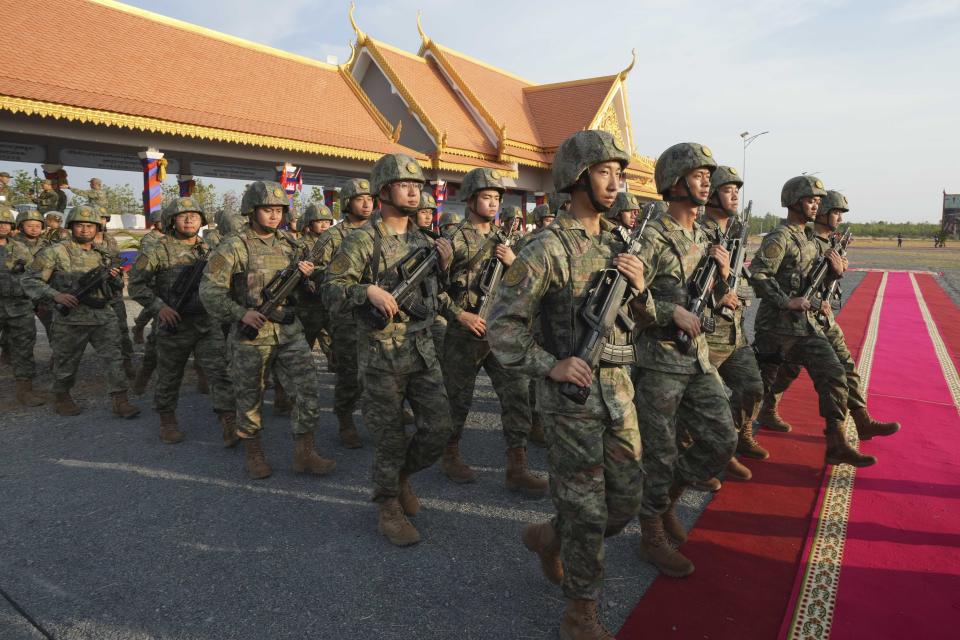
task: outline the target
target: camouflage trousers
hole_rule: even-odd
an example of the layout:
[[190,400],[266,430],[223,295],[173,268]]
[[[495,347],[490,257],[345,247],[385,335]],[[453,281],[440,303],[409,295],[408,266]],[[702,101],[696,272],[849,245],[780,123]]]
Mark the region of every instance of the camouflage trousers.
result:
[[551,495],[557,513],[552,522],[561,539],[561,557],[564,570],[563,591],[566,598],[597,600],[601,592],[604,568],[604,538],[618,534],[639,512],[643,488],[642,449],[635,411],[631,406],[622,420],[590,418],[545,412],[541,414],[547,443]]
[[[849,410],[855,410],[866,406],[866,402],[861,391],[860,376],[857,370],[856,363],[845,341],[845,335],[834,319],[825,334],[845,372],[847,391],[847,401],[846,405]],[[778,400],[800,374],[801,365],[791,362],[784,362],[779,369],[770,390]]]
[[134,326],[141,329],[145,328],[153,319],[153,316],[148,308],[143,308],[138,314],[134,321]]
[[763,382],[753,349],[749,346],[743,346],[733,351],[710,349],[710,362],[716,367],[724,384],[731,392],[729,404],[735,428],[739,431],[748,425],[751,429],[758,414],[764,391]]
[[438,315],[435,322],[431,327],[431,332],[437,355],[439,356],[445,353],[444,348],[445,337],[447,330],[447,323],[446,319]]
[[133,345],[130,334],[127,318],[126,307],[122,297],[112,301],[111,304],[116,314],[119,340],[122,357],[123,360],[130,360],[133,356]]
[[141,365],[142,368],[151,371],[155,369],[158,363],[157,342],[157,330],[158,324],[155,320],[150,331],[145,338],[144,353]]
[[527,376],[506,370],[497,360],[485,339],[478,339],[458,324],[450,324],[444,337],[443,380],[449,401],[452,426],[451,443],[460,440],[474,395],[476,378],[481,367],[487,372],[500,402],[502,427],[507,448],[526,448],[531,426],[531,414]]
[[[714,369],[708,373],[687,374],[662,372],[638,367],[636,371],[635,399],[643,448],[643,463],[645,475],[641,518],[651,518],[661,515],[669,507],[669,490],[676,482],[685,485],[707,480],[722,471],[733,455],[737,441],[737,432],[734,426],[728,397],[718,373]],[[691,436],[692,444],[680,453],[678,447],[678,424]]]
[[319,379],[310,349],[302,338],[281,344],[252,344],[238,340],[235,326],[228,339],[229,373],[232,380],[237,411],[238,431],[249,437],[256,435],[262,428],[262,405],[266,373],[271,370],[293,401],[292,430],[295,435],[315,432],[320,426],[321,408],[319,398]]
[[34,348],[36,340],[36,326],[33,313],[14,316],[6,316],[0,309],[0,330],[3,334],[4,347],[9,354],[15,380],[32,380],[35,376]]
[[227,373],[226,345],[220,327],[205,317],[185,316],[172,334],[162,328],[156,332],[157,378],[155,387],[154,408],[159,413],[174,412],[177,407],[185,366],[191,354],[195,354],[195,359],[207,377],[214,411],[218,413],[226,413],[235,411],[234,389]]
[[776,392],[775,384],[779,370],[784,366],[805,367],[812,380],[819,399],[819,413],[826,421],[828,430],[837,427],[845,420],[847,408],[848,396],[846,374],[834,348],[826,338],[820,335],[794,336],[766,332],[757,334],[754,344],[761,359],[760,369],[765,391]]
[[336,378],[334,392],[334,410],[337,415],[349,415],[354,411],[362,392],[361,379],[358,364],[358,327],[352,316],[341,316],[331,319],[330,327],[333,340],[332,348],[334,367]]
[[332,339],[328,331],[329,320],[327,312],[323,307],[316,305],[301,305],[296,307],[297,314],[303,326],[305,338],[309,348],[312,349],[317,343],[329,363],[332,357]]
[[53,353],[53,372],[54,380],[52,389],[55,393],[68,392],[74,385],[81,358],[87,345],[91,344],[102,363],[102,369],[107,373],[107,388],[109,393],[124,392],[128,389],[127,379],[123,371],[117,322],[111,322],[103,324],[89,325],[66,324],[55,319],[52,326],[51,346]]
[[[374,487],[373,500],[379,502],[399,495],[399,476],[401,472],[412,474],[430,466],[440,457],[450,437],[450,408],[443,385],[441,371],[429,330],[425,328],[410,335],[365,339],[361,370],[363,378],[362,416],[375,444],[372,477]],[[402,405],[406,398],[417,418],[412,437],[407,435],[402,416]]]
[[35,315],[40,321],[45,330],[48,340],[48,342],[52,333],[53,311],[52,307],[44,303],[40,303],[35,308]]

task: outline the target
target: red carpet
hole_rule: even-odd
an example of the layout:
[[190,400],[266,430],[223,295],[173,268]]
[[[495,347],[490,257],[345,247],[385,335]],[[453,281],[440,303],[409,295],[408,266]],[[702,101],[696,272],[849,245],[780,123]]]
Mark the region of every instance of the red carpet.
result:
[[[743,639],[776,637],[790,601],[794,582],[824,474],[822,420],[818,414],[817,397],[805,372],[784,396],[782,415],[795,426],[789,434],[759,433],[759,441],[772,452],[769,461],[745,461],[755,475],[750,482],[727,481],[695,525],[683,550],[696,565],[696,573],[685,579],[658,578],[632,612],[617,636],[622,639],[647,638]],[[869,273],[838,316],[853,354],[858,355],[881,277],[879,273]]]
[[[952,345],[941,351],[955,389],[951,393],[909,273],[890,273],[881,314],[868,397],[871,411],[880,418],[896,418],[904,424],[900,434],[860,444],[862,449],[879,457],[877,466],[855,471],[848,510],[840,497],[843,490],[826,498],[822,518],[834,524],[846,522],[846,533],[828,542],[827,564],[812,564],[816,577],[804,591],[797,612],[798,623],[784,625],[784,636],[794,638],[957,638],[956,624],[960,621],[960,491],[960,446],[956,437],[960,426],[957,402],[960,391],[955,369],[960,312],[930,276],[921,276],[924,295],[936,309],[934,334],[942,327],[949,332]],[[836,558],[842,558],[839,575],[835,572]]]

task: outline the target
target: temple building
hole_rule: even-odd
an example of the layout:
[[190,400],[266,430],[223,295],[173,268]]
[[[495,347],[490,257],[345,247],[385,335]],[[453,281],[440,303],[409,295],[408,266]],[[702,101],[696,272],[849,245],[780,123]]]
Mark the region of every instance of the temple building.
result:
[[322,186],[329,203],[345,179],[368,175],[373,162],[386,152],[405,152],[419,160],[440,201],[456,207],[455,191],[464,173],[476,167],[494,167],[504,174],[510,187],[505,203],[529,208],[551,191],[550,164],[558,143],[577,130],[597,128],[611,132],[634,157],[627,171],[627,189],[645,199],[657,198],[652,186],[653,159],[636,154],[626,92],[626,80],[635,62],[613,75],[552,84],[536,84],[441,45],[426,35],[417,16],[421,45],[416,53],[405,52],[364,33],[349,10],[355,37],[350,58],[343,64],[331,64],[286,52],[109,0],[59,0],[55,19],[42,18],[54,10],[42,0],[20,0],[5,9],[5,23],[30,26],[6,31],[0,74],[0,160],[41,163],[48,178],[59,180],[70,167],[129,170],[143,173],[145,214],[160,207],[160,183],[168,175],[177,175],[183,193],[190,193],[194,177],[287,180]]

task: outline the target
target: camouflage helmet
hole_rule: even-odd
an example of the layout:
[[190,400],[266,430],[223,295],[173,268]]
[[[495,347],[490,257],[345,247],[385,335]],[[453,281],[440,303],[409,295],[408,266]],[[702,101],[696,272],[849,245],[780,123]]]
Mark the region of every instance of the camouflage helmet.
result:
[[346,212],[348,208],[350,200],[355,197],[365,195],[374,196],[370,189],[370,181],[364,178],[355,178],[348,181],[340,190],[340,203],[342,212]]
[[36,209],[26,209],[18,214],[16,217],[16,224],[18,229],[22,223],[32,220],[43,223],[44,219],[43,215]]
[[103,223],[98,209],[89,205],[81,205],[72,208],[68,214],[65,221],[64,226],[68,228],[75,222],[80,222],[96,224],[99,230],[103,230]]
[[303,217],[303,221],[304,225],[308,225],[314,221],[328,221],[333,222],[334,218],[329,208],[324,204],[319,204],[311,203],[307,208]]
[[550,217],[555,217],[555,213],[553,212],[548,204],[540,204],[535,207],[531,214],[534,221],[538,224],[542,223],[545,218]]
[[448,226],[457,225],[461,223],[464,219],[464,215],[456,210],[448,209],[442,213],[439,223],[440,227],[444,228]]
[[629,164],[630,156],[621,143],[609,132],[597,130],[584,130],[575,133],[562,142],[555,154],[552,170],[553,181],[556,192],[569,193],[585,171],[591,166],[608,161],[617,161],[623,169]]
[[666,214],[668,209],[668,203],[662,200],[657,200],[652,202],[653,211],[650,219],[654,220]]
[[781,206],[789,208],[791,207],[804,197],[818,196],[822,197],[828,195],[821,180],[811,175],[801,175],[790,179],[784,185],[781,192]]
[[218,224],[218,228],[222,238],[238,231],[242,228],[246,221],[242,215],[234,214],[224,214]]
[[0,205],[0,223],[8,223],[12,226],[16,224],[16,220],[14,216],[14,213],[12,208],[6,205]]
[[249,215],[253,213],[256,207],[267,206],[283,206],[285,213],[289,207],[289,199],[285,191],[278,182],[266,181],[258,181],[248,185],[242,197],[241,204],[241,214],[245,215]]
[[151,212],[149,218],[151,224],[156,224],[162,222],[163,218],[163,209],[158,209]]
[[550,215],[556,216],[558,214],[561,207],[570,202],[570,195],[566,193],[554,193],[547,196],[548,203],[551,213]]
[[184,213],[198,213],[201,217],[201,226],[207,225],[207,217],[203,207],[197,199],[191,196],[184,196],[171,200],[164,208],[162,212],[161,222],[162,229],[167,230],[172,228],[177,215]]
[[112,216],[108,209],[106,207],[96,204],[89,204],[98,214],[101,218],[105,218],[108,222],[111,220]]
[[840,192],[833,190],[828,190],[826,194],[822,198],[818,214],[825,214],[834,209],[838,209],[844,213],[849,211],[848,199]]
[[503,182],[503,175],[500,170],[487,168],[476,168],[469,171],[464,177],[460,189],[460,200],[466,202],[479,191],[488,189],[497,191],[501,195],[505,192],[506,188]]
[[690,172],[703,167],[710,169],[712,173],[717,168],[717,164],[710,149],[704,145],[689,142],[675,144],[662,153],[655,163],[655,182],[657,191],[661,196],[665,196],[669,190]]
[[420,202],[418,206],[418,210],[430,209],[436,211],[438,207],[435,197],[427,190],[421,191]]
[[378,195],[383,187],[395,182],[403,181],[425,183],[426,179],[420,166],[413,158],[405,154],[396,153],[383,155],[373,166],[370,177],[370,189],[373,195]]
[[301,210],[297,207],[288,207],[284,212],[283,220],[289,225],[293,225],[298,223],[303,217]]
[[714,195],[721,186],[728,184],[734,184],[741,189],[744,183],[736,168],[730,166],[720,165],[712,174],[711,179],[710,198]]
[[516,218],[520,218],[522,223],[523,219],[519,207],[513,206],[504,206],[500,213],[500,226],[506,226],[513,223],[510,222]]
[[642,207],[636,195],[624,192],[619,192],[613,205],[605,214],[608,219],[618,221],[620,213],[625,211],[638,210]]

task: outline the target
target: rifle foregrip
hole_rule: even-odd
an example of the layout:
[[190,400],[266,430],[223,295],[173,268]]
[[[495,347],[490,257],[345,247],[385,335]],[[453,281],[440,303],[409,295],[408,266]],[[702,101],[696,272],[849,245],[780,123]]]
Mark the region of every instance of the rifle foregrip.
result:
[[563,382],[560,386],[560,393],[570,400],[578,404],[583,405],[585,404],[590,395],[590,387],[581,387],[573,383],[567,382]]
[[257,338],[259,334],[259,330],[241,321],[237,321],[238,332],[242,338],[249,340],[253,340]]

